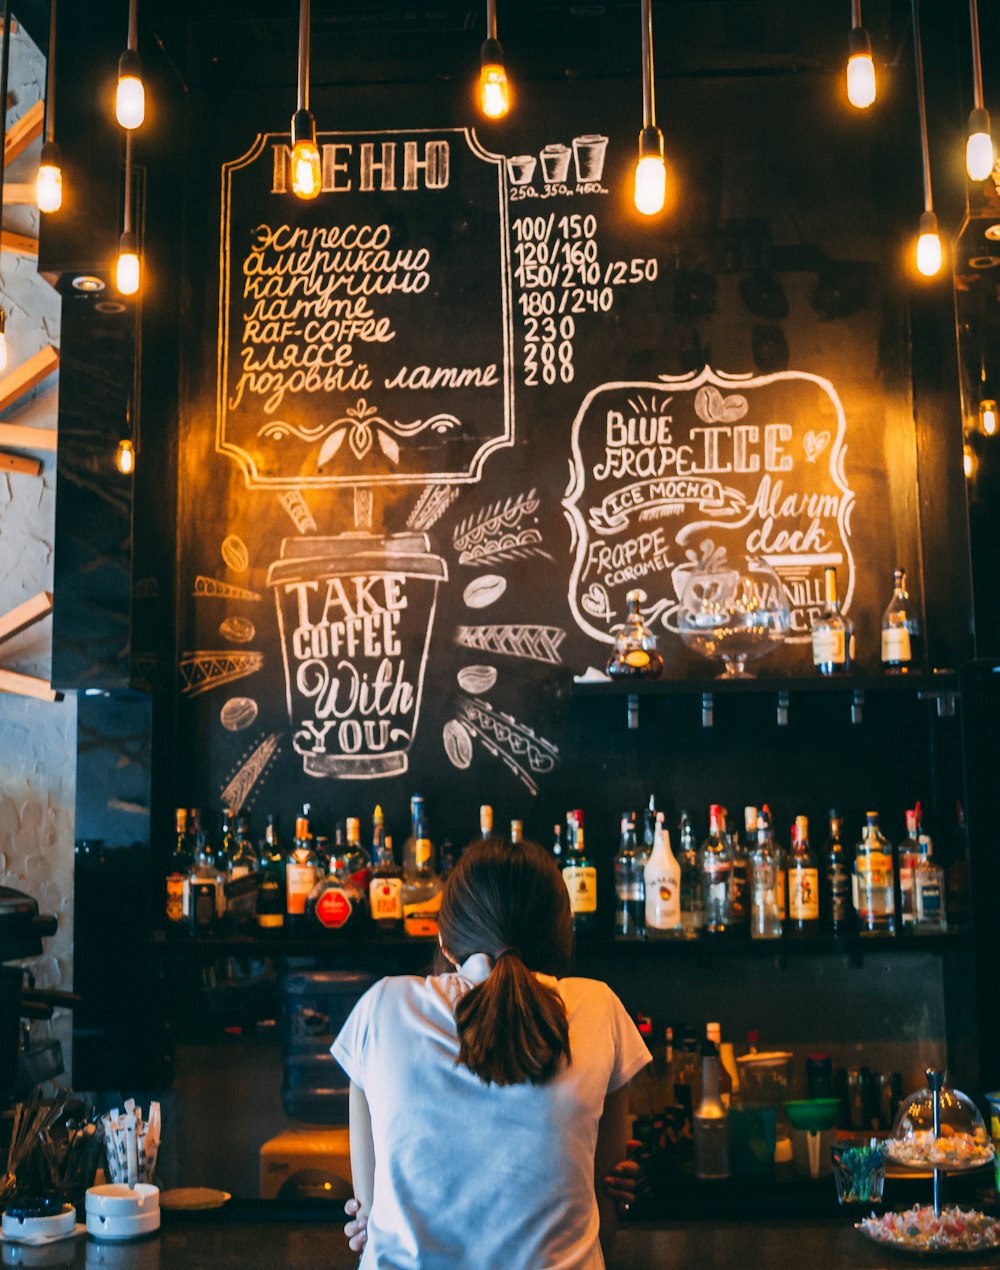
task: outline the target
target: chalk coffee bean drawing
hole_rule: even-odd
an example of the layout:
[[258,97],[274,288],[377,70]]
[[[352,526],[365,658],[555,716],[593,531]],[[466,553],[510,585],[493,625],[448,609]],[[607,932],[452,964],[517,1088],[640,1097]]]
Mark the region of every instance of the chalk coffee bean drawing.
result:
[[723,395],[717,388],[706,385],[699,389],[695,396],[694,405],[695,412],[702,421],[707,423],[726,422],[734,422],[742,418],[747,414],[749,407],[748,399],[740,394]]
[[479,695],[490,690],[495,684],[499,673],[494,667],[483,665],[473,665],[460,669],[457,675],[458,684],[465,691],[474,695]]
[[457,720],[452,719],[445,724],[443,730],[443,740],[446,753],[451,763],[458,769],[466,769],[471,765],[473,754],[473,748],[472,739],[468,730],[462,723]]
[[227,730],[234,732],[243,730],[253,724],[258,714],[258,705],[253,699],[242,697],[229,698],[220,711],[220,721]]
[[803,449],[808,462],[813,463],[826,448],[832,436],[828,430],[818,434],[813,430],[809,430],[803,437]]
[[241,616],[235,615],[224,620],[220,625],[220,634],[227,640],[237,643],[245,643],[254,639],[256,632],[254,624],[250,619]]
[[245,572],[249,567],[249,555],[247,547],[241,538],[235,534],[225,537],[221,547],[221,555],[226,565],[231,569],[237,572]]
[[481,609],[491,605],[503,595],[507,588],[507,580],[501,576],[487,574],[475,579],[467,585],[463,593],[464,602],[471,608]]

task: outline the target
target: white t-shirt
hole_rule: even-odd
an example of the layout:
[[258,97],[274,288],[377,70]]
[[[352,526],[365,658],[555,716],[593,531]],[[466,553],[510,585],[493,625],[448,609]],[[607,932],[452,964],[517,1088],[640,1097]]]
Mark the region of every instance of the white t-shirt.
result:
[[652,1058],[620,1001],[605,983],[581,978],[540,978],[558,989],[568,1013],[571,1060],[545,1085],[488,1086],[457,1060],[459,1045],[454,1016],[455,1001],[490,973],[490,958],[476,953],[454,973],[424,978],[407,976],[382,979],[360,999],[331,1048],[333,1055],[354,1083],[365,1091],[371,1114],[375,1156],[374,1200],[361,1267],[365,1270],[597,1270],[605,1266],[598,1242],[599,1218],[594,1189],[594,1159],[598,1125],[606,1096],[623,1085]]

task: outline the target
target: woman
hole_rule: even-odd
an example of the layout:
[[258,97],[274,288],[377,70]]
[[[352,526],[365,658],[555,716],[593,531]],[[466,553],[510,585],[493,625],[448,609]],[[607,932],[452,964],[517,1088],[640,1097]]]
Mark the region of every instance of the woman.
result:
[[594,1186],[625,1156],[628,1081],[651,1057],[615,993],[599,981],[555,977],[568,967],[574,938],[567,892],[553,858],[535,844],[492,839],[467,848],[444,887],[439,922],[441,950],[456,971],[425,978],[406,976],[383,979],[361,998],[331,1049],[351,1081],[350,1128],[355,1197],[369,1220],[361,1267],[368,1270],[600,1270],[615,1224],[614,1202]]

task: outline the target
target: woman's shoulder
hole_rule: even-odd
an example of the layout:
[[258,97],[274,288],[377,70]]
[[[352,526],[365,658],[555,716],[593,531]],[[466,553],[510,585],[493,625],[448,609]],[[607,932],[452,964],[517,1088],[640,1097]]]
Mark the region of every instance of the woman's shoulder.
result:
[[610,986],[601,980],[579,977],[569,977],[558,979],[559,991],[567,1005],[579,1003],[609,1010],[622,1007],[618,997]]

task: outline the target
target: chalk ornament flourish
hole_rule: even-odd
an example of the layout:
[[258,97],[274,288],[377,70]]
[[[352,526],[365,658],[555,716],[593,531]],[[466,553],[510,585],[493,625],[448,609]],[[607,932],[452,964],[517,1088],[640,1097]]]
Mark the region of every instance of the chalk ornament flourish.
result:
[[441,434],[462,425],[454,415],[443,413],[409,423],[386,419],[380,415],[376,406],[368,403],[365,398],[359,398],[355,406],[347,408],[343,416],[326,424],[314,425],[295,425],[283,420],[272,421],[258,429],[258,435],[280,440],[293,435],[306,442],[322,442],[317,458],[317,467],[321,468],[337,454],[346,439],[357,461],[362,461],[376,442],[383,453],[394,465],[399,462],[400,448],[395,438],[410,439],[429,429]]

